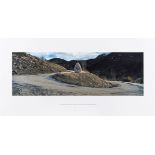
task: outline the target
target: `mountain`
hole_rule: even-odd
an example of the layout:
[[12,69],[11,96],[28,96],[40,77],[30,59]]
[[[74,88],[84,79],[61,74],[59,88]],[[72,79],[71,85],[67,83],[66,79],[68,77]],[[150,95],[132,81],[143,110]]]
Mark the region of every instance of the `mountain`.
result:
[[[84,60],[80,60],[78,61],[81,65],[83,69],[95,74],[102,78],[106,78],[110,80],[117,80],[134,82],[143,83],[143,53],[141,52],[115,52],[111,53],[107,54],[109,55],[102,54],[97,57],[94,59]],[[73,70],[74,66],[77,61],[75,60],[67,61],[62,59],[56,58],[48,61],[64,66],[62,67],[64,67],[68,69]]]
[[76,63],[76,62],[80,62],[81,65],[83,70],[86,70],[87,68],[87,60],[73,60],[67,61],[63,59],[59,58],[54,58],[47,61],[50,62],[58,64],[64,67],[69,70],[73,70]]
[[51,63],[48,62],[40,59],[36,57],[31,55],[24,52],[13,52],[12,55],[12,73],[13,75],[18,74],[32,74],[47,73],[51,73],[65,71],[67,70],[63,67],[57,64]]
[[114,53],[110,53],[110,54],[106,56],[102,55],[99,55],[96,59],[90,60],[87,61],[87,68],[89,71],[94,73],[100,76],[101,77],[105,77],[109,79],[115,80],[130,81],[140,80],[141,81],[140,83],[144,82],[143,81],[143,53],[141,52],[137,53],[131,52],[123,52],[125,53],[120,52],[116,52]]

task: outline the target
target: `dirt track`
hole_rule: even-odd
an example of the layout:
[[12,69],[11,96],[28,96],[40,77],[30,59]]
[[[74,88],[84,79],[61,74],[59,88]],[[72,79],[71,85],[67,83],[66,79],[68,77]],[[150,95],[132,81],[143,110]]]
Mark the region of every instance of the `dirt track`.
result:
[[39,95],[44,96],[62,95],[66,96],[67,95],[74,96],[72,95],[81,96],[89,95],[92,96],[142,96],[143,94],[143,86],[142,84],[128,83],[117,81],[113,81],[121,86],[117,87],[111,88],[95,88],[85,87],[67,84],[56,81],[53,79],[48,77],[53,74],[39,74],[37,75],[13,75],[12,88],[12,95],[15,96],[19,95],[24,96],[35,96]]

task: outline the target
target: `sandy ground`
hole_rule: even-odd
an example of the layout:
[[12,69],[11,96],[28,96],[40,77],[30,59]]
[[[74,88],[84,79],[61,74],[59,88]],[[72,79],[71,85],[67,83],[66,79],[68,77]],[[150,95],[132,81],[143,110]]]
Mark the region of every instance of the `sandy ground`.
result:
[[59,82],[48,77],[56,73],[51,73],[53,74],[48,74],[28,75],[13,75],[12,84],[12,95],[15,96],[19,95],[24,96],[35,96],[39,95],[44,96],[63,95],[65,96],[67,95],[74,96],[72,95],[81,96],[87,95],[92,96],[142,96],[143,94],[143,86],[142,84],[130,83],[129,82],[127,83],[119,81],[112,81],[119,84],[120,85],[119,87],[107,88],[95,88],[85,87],[67,84]]

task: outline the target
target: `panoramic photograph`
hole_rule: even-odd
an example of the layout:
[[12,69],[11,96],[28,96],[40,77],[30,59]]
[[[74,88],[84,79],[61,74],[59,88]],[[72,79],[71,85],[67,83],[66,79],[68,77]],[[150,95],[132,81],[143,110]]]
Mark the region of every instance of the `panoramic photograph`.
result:
[[144,96],[144,75],[143,52],[87,52],[83,53],[55,52],[12,52],[12,96]]

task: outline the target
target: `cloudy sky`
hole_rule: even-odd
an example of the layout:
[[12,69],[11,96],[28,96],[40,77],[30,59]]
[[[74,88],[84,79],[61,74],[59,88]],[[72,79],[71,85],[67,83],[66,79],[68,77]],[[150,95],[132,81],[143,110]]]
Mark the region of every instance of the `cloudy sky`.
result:
[[104,52],[99,52],[83,53],[79,53],[81,52],[77,53],[61,52],[29,52],[31,55],[39,57],[43,57],[48,60],[54,58],[61,58],[69,61],[70,60],[80,60],[78,59],[83,60],[85,60],[95,58],[99,55],[103,53],[106,53]]

